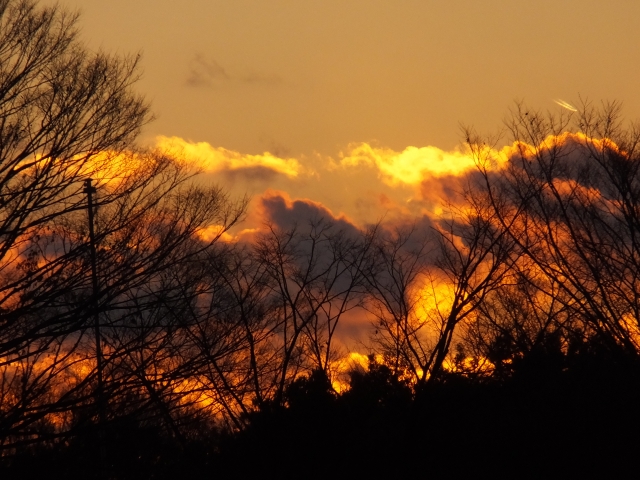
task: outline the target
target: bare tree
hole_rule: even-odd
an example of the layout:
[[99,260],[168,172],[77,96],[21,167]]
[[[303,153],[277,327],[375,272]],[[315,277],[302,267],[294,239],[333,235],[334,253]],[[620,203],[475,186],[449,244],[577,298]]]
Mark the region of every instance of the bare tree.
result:
[[[604,104],[599,109],[586,102],[575,115],[542,114],[518,104],[507,123],[516,147],[509,159],[497,169],[491,152],[480,138],[468,135],[469,143],[476,157],[483,183],[477,193],[488,198],[496,217],[514,241],[516,249],[528,265],[528,283],[536,292],[530,299],[547,298],[546,302],[529,302],[538,317],[547,319],[538,323],[538,335],[553,325],[557,329],[570,320],[572,333],[581,332],[586,337],[597,334],[630,352],[638,352],[639,285],[638,280],[638,215],[640,200],[637,147],[640,136],[637,125],[623,126],[619,103]],[[565,319],[558,322],[556,315],[561,313]]]
[[275,397],[278,402],[282,400],[286,382],[294,378],[300,369],[307,372],[316,369],[329,373],[336,358],[332,345],[339,321],[345,312],[361,305],[363,288],[362,269],[371,247],[371,239],[354,232],[350,234],[322,219],[316,220],[311,219],[306,227],[297,226],[285,231],[273,228],[257,242],[256,252],[268,279],[274,306],[278,309],[278,324],[276,328],[282,356]]
[[451,204],[438,224],[427,230],[420,231],[415,228],[379,236],[369,271],[364,275],[369,284],[369,305],[378,322],[374,342],[381,347],[387,363],[392,365],[396,374],[408,376],[414,382],[434,381],[440,377],[459,326],[471,316],[489,293],[498,288],[510,271],[514,243],[496,219],[483,198],[470,195],[471,190],[468,185],[463,192],[464,208]]
[[[159,399],[158,388],[168,395],[163,378],[149,374],[150,360],[143,353],[136,368],[131,364],[135,352],[155,352],[153,368],[162,368],[165,376],[178,377],[170,363],[159,361],[158,354],[167,359],[172,350],[159,339],[170,339],[170,323],[160,313],[162,305],[190,302],[180,284],[167,282],[171,274],[213,249],[213,242],[200,241],[198,230],[216,224],[222,233],[241,218],[247,201],[231,202],[221,189],[188,186],[193,173],[185,164],[160,152],[139,152],[133,143],[142,125],[150,119],[146,102],[132,90],[138,75],[138,59],[90,52],[77,40],[76,16],[58,7],[39,7],[31,0],[0,0],[0,371],[0,440],[6,447],[64,433],[80,415],[91,416],[96,380],[95,336],[90,319],[99,313],[104,346],[106,387],[115,406],[140,385],[146,402]],[[99,294],[92,288],[85,180],[92,178],[96,183],[95,211]],[[130,337],[132,322],[139,322],[134,341]],[[176,402],[155,402],[163,408]]]
[[[50,249],[59,248],[68,256],[83,257],[79,249],[69,247],[70,241],[62,219],[86,209],[82,181],[93,176],[122,176],[118,186],[104,195],[99,203],[108,204],[149,182],[151,177],[167,168],[168,162],[151,162],[147,164],[149,176],[140,175],[140,169],[131,169],[129,161],[123,157],[120,173],[108,165],[124,148],[129,147],[141,127],[149,118],[147,104],[130,89],[137,77],[137,59],[122,59],[102,54],[90,54],[78,41],[75,27],[77,16],[55,7],[39,8],[31,1],[15,1],[3,0],[0,4],[0,266],[3,280],[0,286],[0,308],[13,311],[13,315],[4,317],[0,330],[5,334],[0,342],[0,355],[20,350],[23,335],[30,337],[38,334],[18,324],[21,310],[33,309],[33,296],[25,293],[36,290],[38,282],[51,275],[61,261],[57,258],[43,266],[35,259],[50,253]],[[61,227],[51,232],[54,221]]]
[[211,412],[224,418],[232,428],[241,429],[249,419],[249,414],[256,409],[286,403],[285,392],[298,375],[321,370],[331,375],[338,353],[333,341],[342,315],[362,302],[362,263],[366,260],[371,239],[355,231],[349,233],[326,220],[319,219],[304,226],[296,226],[286,230],[271,226],[255,243],[234,245],[208,256],[204,273],[198,283],[203,289],[201,299],[185,316],[191,323],[188,339],[183,343],[189,348],[178,348],[193,367],[193,382],[211,402]]

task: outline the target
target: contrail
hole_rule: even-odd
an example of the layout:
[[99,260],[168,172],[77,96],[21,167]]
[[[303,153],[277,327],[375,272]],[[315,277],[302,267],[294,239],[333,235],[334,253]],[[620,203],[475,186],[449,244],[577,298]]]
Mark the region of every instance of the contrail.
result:
[[555,103],[564,108],[573,112],[577,112],[578,110],[570,104],[560,99],[556,99],[558,100],[554,100]]

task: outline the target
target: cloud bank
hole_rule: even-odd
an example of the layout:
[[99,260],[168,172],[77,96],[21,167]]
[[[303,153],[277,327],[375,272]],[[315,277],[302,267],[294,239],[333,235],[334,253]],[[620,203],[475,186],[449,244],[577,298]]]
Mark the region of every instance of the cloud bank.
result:
[[[250,212],[243,228],[258,229],[266,222],[274,221],[280,225],[287,215],[300,221],[303,216],[304,205],[309,215],[312,204],[317,215],[339,219],[360,228],[383,220],[389,222],[404,222],[410,219],[437,215],[439,207],[456,187],[459,178],[475,168],[473,157],[463,150],[445,151],[433,146],[418,147],[410,146],[400,151],[365,143],[352,143],[335,157],[317,155],[297,158],[276,155],[272,153],[248,154],[217,147],[205,142],[193,142],[177,137],[157,137],[157,147],[167,150],[199,168],[203,173],[201,181],[218,183],[228,189],[232,195],[250,194],[253,198]],[[274,207],[275,198],[280,198],[280,210]]]

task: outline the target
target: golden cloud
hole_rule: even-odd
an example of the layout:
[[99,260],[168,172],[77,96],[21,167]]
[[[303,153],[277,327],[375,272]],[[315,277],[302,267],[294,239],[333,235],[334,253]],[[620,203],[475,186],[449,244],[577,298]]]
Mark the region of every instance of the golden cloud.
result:
[[[263,202],[272,197],[280,197],[286,200],[281,216],[303,215],[303,204],[311,211],[325,209],[324,216],[336,218],[361,227],[384,219],[391,223],[424,216],[436,218],[443,213],[443,205],[463,201],[454,194],[462,190],[459,181],[479,166],[495,171],[505,167],[510,157],[534,155],[553,144],[588,141],[582,134],[567,134],[544,139],[539,146],[515,142],[502,147],[478,146],[472,150],[463,146],[449,151],[432,146],[417,147],[409,146],[400,151],[367,143],[353,143],[335,158],[317,155],[295,158],[283,158],[267,152],[257,155],[246,154],[202,142],[193,142],[177,137],[157,137],[157,148],[200,168],[204,173],[235,172],[240,176],[231,176],[227,186],[233,196],[249,192],[255,197],[243,226],[251,233],[261,229],[270,212],[265,212]],[[217,231],[213,228],[200,234],[204,240],[216,237]],[[230,237],[224,236],[223,240],[232,241]],[[235,229],[231,236],[239,235]]]
[[342,155],[339,166],[346,168],[363,164],[377,167],[384,181],[393,186],[401,183],[417,185],[426,177],[440,177],[450,175],[460,176],[476,167],[473,157],[468,153],[457,150],[448,152],[433,146],[421,147],[410,146],[399,152],[386,148],[372,146],[366,143],[351,144],[347,153]]
[[224,170],[239,170],[260,167],[280,173],[292,178],[298,177],[304,169],[298,160],[291,158],[282,158],[275,156],[268,152],[258,155],[243,154],[220,147],[214,147],[206,142],[190,142],[178,137],[170,137],[160,136],[156,138],[156,146],[162,150],[166,150],[172,154],[192,162],[207,173],[217,172]]

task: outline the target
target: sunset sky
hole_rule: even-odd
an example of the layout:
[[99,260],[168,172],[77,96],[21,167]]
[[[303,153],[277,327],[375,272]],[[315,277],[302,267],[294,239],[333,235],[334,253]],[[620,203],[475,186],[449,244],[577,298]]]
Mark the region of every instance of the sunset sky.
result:
[[252,228],[278,213],[296,215],[295,207],[344,218],[360,226],[379,220],[433,214],[447,194],[447,179],[472,167],[472,162],[462,154],[460,124],[471,125],[481,132],[495,133],[515,100],[522,100],[535,109],[559,111],[555,98],[578,104],[581,97],[593,100],[622,100],[627,118],[640,118],[640,97],[637,93],[640,65],[638,59],[640,3],[623,0],[607,2],[584,0],[521,2],[502,0],[429,1],[425,0],[152,0],[61,0],[63,6],[81,10],[81,35],[91,48],[126,54],[142,53],[143,77],[137,88],[151,101],[156,120],[144,128],[142,143],[164,146],[201,162],[209,178],[237,195],[247,193],[253,196],[252,210],[243,227]]
[[195,478],[215,471],[234,478],[342,477],[445,477],[522,472],[531,477],[552,471],[592,473],[600,465],[606,478],[619,478],[610,465],[638,469],[640,377],[640,0],[0,0],[0,345],[0,478],[30,478],[58,471],[71,478]]

